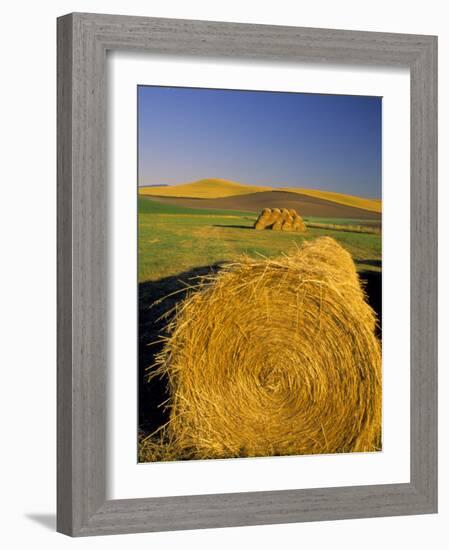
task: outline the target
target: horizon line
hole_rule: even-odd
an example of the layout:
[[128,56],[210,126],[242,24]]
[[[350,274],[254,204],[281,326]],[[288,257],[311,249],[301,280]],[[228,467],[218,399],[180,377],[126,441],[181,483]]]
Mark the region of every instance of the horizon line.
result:
[[238,182],[234,180],[230,180],[225,178],[213,177],[207,177],[203,178],[200,178],[196,180],[186,182],[172,183],[148,184],[143,184],[138,181],[138,188],[149,187],[153,188],[162,187],[173,187],[198,183],[203,181],[214,180],[249,187],[266,187],[268,191],[275,189],[279,189],[280,190],[288,188],[295,189],[302,189],[312,191],[316,191],[334,193],[342,195],[350,196],[372,200],[382,201],[382,197],[377,197],[358,195],[343,192],[330,189],[311,187],[306,187],[302,185],[290,185],[286,184],[278,186],[273,184],[254,184]]

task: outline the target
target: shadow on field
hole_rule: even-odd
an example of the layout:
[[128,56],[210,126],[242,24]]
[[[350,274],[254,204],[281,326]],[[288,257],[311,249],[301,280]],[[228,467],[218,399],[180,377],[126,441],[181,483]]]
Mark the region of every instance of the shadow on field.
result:
[[356,260],[356,264],[357,262],[361,264],[368,265],[375,267],[382,268],[382,261],[377,259],[365,259],[361,260]]
[[139,427],[141,431],[150,433],[165,423],[168,419],[168,413],[162,404],[168,399],[167,382],[164,378],[153,378],[150,384],[146,380],[147,368],[153,364],[156,356],[162,349],[162,343],[157,342],[160,337],[165,335],[164,328],[170,320],[170,316],[160,319],[162,315],[166,315],[171,311],[178,301],[182,300],[188,290],[186,286],[195,284],[195,278],[216,272],[221,264],[216,265],[199,267],[173,276],[154,281],[149,281],[139,284],[138,298],[139,314],[138,324],[139,328],[138,341],[139,373],[138,378],[139,406]]
[[253,230],[255,228],[251,225],[252,226],[244,225],[234,225],[218,224],[214,224],[213,227],[228,228],[245,229],[249,229]]
[[[168,412],[162,404],[168,399],[167,379],[154,378],[149,384],[146,380],[146,369],[154,363],[155,355],[162,350],[162,343],[155,343],[164,333],[164,328],[169,320],[169,316],[163,319],[159,318],[171,311],[177,302],[183,299],[187,291],[186,285],[195,285],[195,278],[215,272],[220,269],[220,263],[212,266],[204,266],[180,274],[155,281],[150,281],[139,284],[139,374],[138,381],[139,403],[139,427],[141,432],[147,434],[151,433],[168,421]],[[368,297],[368,301],[377,314],[379,319],[378,336],[381,337],[382,293],[382,276],[381,272],[361,271],[359,275]],[[376,260],[363,260],[364,264],[381,267],[381,263]],[[154,303],[164,298],[160,303]]]
[[[382,336],[382,272],[366,271],[359,272],[359,276],[366,292],[369,304],[377,314],[378,321],[378,325],[376,333],[380,339]],[[374,265],[376,264],[369,264],[366,260],[363,264]]]

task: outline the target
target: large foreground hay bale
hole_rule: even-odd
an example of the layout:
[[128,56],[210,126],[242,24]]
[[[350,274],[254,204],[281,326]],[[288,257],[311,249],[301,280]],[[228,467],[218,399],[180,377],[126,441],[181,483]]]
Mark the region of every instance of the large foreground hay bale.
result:
[[244,258],[202,282],[200,287],[180,304],[170,325],[163,352],[157,357],[157,367],[149,376],[166,375],[170,391],[169,422],[157,435],[147,439],[141,447],[143,460],[161,460],[373,451],[381,447],[381,361],[380,346],[375,335],[375,314],[366,302],[351,256],[331,238],[321,238],[305,244],[293,253],[273,260]]

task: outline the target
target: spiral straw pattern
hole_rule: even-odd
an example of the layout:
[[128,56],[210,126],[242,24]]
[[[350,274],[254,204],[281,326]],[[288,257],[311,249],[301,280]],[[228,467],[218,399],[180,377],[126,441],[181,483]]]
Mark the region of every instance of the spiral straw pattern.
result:
[[150,376],[167,375],[170,395],[168,424],[158,433],[144,440],[141,445],[142,461],[329,453],[379,450],[381,445],[381,360],[380,345],[375,335],[376,316],[366,301],[350,254],[332,239],[325,237],[304,244],[292,253],[273,260],[245,258],[228,266],[217,274],[204,280],[178,307],[169,327],[169,334]]

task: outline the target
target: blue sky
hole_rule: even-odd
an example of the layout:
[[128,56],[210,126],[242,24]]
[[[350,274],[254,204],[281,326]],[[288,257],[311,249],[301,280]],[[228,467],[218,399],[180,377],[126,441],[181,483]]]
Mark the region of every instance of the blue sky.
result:
[[381,97],[375,97],[182,88],[138,86],[138,119],[139,185],[178,184],[205,178],[224,178],[243,183],[281,187],[301,187],[334,191],[376,198],[381,198]]

